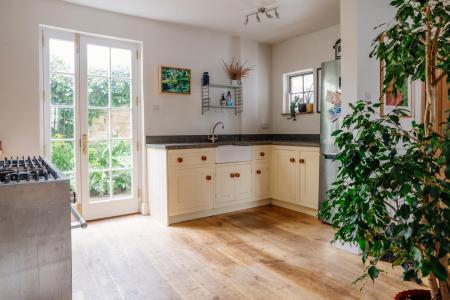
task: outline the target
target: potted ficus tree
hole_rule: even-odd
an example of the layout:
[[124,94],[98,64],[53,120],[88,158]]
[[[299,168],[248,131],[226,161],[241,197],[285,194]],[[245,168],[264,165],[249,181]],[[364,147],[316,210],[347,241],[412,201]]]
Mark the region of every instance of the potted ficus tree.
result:
[[[395,0],[390,3],[397,9],[395,19],[374,42],[374,49],[371,55],[384,62],[384,92],[392,87],[394,95],[406,81],[420,80],[424,83],[426,94],[423,123],[412,122],[411,126],[403,126],[400,118],[406,116],[407,112],[399,108],[387,114],[379,115],[380,104],[360,101],[351,106],[353,111],[343,119],[341,130],[334,132],[335,139],[339,152],[336,159],[340,165],[336,182],[328,192],[328,199],[321,209],[320,214],[337,228],[335,239],[349,243],[358,244],[362,252],[362,260],[365,266],[363,275],[357,280],[376,279],[382,271],[377,263],[387,255],[392,266],[403,266],[403,280],[424,278],[425,285],[417,291],[405,291],[398,294],[395,299],[421,299],[450,300],[449,254],[450,246],[450,132],[447,124],[435,124],[438,99],[437,84],[448,76],[450,68],[450,4],[445,0]],[[436,125],[441,125],[443,130],[438,131]],[[424,289],[430,290],[424,295]]]

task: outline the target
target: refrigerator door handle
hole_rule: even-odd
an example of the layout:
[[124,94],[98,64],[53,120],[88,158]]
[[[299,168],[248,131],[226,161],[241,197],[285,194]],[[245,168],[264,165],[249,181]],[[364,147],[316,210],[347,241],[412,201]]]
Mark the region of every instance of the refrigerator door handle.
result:
[[326,159],[330,159],[334,161],[336,160],[336,154],[332,154],[324,153],[321,155]]

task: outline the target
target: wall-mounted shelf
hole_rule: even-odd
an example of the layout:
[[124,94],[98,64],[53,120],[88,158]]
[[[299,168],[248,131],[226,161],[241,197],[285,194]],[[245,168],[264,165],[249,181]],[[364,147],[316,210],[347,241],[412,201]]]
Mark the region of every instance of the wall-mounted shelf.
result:
[[[207,85],[202,84],[202,114],[213,109],[217,109],[234,110],[235,114],[241,113],[243,110],[243,103],[242,86],[236,86],[224,84],[219,84],[211,83]],[[234,105],[229,107],[228,106],[212,105],[211,106],[210,89],[219,89],[232,90],[233,94]],[[219,103],[219,99],[217,102]]]

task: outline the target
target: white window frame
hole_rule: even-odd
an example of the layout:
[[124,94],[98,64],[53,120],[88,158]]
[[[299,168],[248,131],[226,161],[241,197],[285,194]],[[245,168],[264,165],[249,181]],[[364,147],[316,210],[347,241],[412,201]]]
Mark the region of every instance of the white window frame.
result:
[[[307,75],[311,75],[313,78],[313,91],[312,89],[313,97],[313,103],[317,102],[316,101],[315,92],[317,85],[315,77],[315,70],[313,69],[307,69],[305,70],[297,71],[289,73],[283,74],[282,78],[283,84],[283,105],[282,114],[290,114],[290,101],[292,93],[291,92],[291,88],[290,84],[291,82],[291,78],[296,77],[302,76],[304,81],[304,76]],[[303,83],[303,93],[305,93],[305,88]]]

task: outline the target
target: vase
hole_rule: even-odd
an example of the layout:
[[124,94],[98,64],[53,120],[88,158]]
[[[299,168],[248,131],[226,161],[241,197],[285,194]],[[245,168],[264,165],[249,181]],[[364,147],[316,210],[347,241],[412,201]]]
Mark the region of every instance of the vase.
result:
[[313,113],[314,111],[314,104],[312,103],[307,103],[306,106],[306,112],[309,113]]
[[394,300],[431,300],[431,294],[429,290],[425,290],[415,289],[416,290],[411,290],[403,291],[394,296]]
[[306,103],[299,103],[297,107],[298,107],[298,111],[299,113],[303,113],[306,112]]

